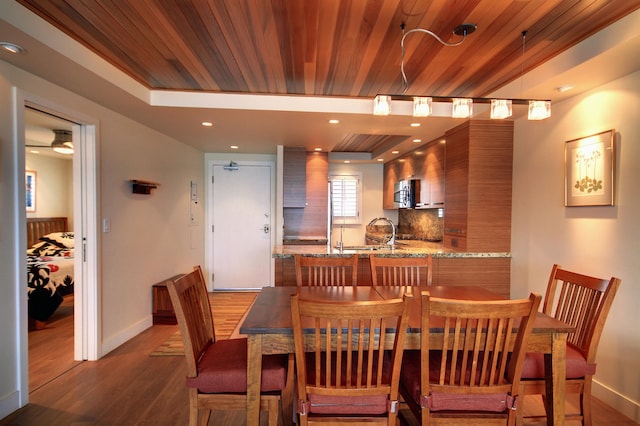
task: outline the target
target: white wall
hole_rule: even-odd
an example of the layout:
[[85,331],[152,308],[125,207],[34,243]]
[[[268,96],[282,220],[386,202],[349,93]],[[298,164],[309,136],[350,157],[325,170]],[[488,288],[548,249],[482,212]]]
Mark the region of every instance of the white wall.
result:
[[72,161],[69,159],[64,159],[27,152],[25,156],[25,169],[36,172],[36,211],[27,213],[27,217],[67,217],[70,230],[73,226],[73,206],[72,201],[73,195],[72,186],[73,182],[72,177],[73,172],[72,167]]
[[[361,164],[329,163],[329,175],[336,174],[341,174],[362,173],[362,224],[354,225],[343,225],[342,234],[343,245],[361,245],[365,243],[364,238],[366,225],[374,218],[385,216],[385,214],[397,224],[397,210],[391,211],[384,211],[382,207],[383,164]],[[333,230],[331,238],[331,243],[335,246],[336,242],[340,240],[340,224],[336,223],[333,226]]]
[[[552,265],[557,262],[564,268],[604,278],[621,277],[622,283],[609,315],[599,347],[597,373],[595,377],[594,395],[636,420],[640,421],[640,336],[638,329],[640,323],[640,227],[637,217],[640,207],[640,71],[590,92],[553,105],[551,119],[539,122],[517,121],[515,131],[513,190],[512,253],[512,297],[522,297],[533,291],[544,293]],[[616,132],[616,200],[614,207],[564,207],[564,142],[614,128]]]
[[[203,186],[203,154],[192,148],[15,67],[0,60],[0,218],[0,269],[2,273],[0,283],[0,325],[0,418],[4,417],[27,400],[20,369],[26,367],[26,273],[21,266],[26,246],[24,186],[24,148],[18,146],[19,135],[25,133],[15,120],[14,86],[31,98],[44,99],[57,104],[66,110],[76,111],[100,123],[97,137],[99,149],[98,158],[100,206],[98,221],[107,218],[111,220],[111,232],[102,234],[98,247],[100,268],[98,287],[101,311],[102,353],[109,351],[151,324],[151,285],[179,272],[187,272],[195,265],[204,263],[203,225],[191,226],[189,219],[189,185],[192,180]],[[132,194],[128,179],[141,179],[159,182],[161,186],[149,195]]]

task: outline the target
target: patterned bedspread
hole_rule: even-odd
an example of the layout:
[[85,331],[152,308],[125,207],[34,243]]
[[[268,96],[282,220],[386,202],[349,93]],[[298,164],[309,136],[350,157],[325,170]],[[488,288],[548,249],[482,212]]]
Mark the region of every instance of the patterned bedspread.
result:
[[27,251],[28,305],[29,316],[39,321],[46,321],[55,311],[62,302],[64,296],[73,293],[74,285],[74,260],[73,233],[62,233],[50,234],[42,238],[41,242],[35,245]]

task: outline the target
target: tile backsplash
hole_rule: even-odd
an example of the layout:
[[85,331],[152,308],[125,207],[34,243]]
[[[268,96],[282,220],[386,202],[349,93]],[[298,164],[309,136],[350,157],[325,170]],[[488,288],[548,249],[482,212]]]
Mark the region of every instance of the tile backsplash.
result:
[[441,241],[443,234],[443,224],[442,209],[400,209],[398,216],[398,234],[410,234],[416,239],[431,241]]

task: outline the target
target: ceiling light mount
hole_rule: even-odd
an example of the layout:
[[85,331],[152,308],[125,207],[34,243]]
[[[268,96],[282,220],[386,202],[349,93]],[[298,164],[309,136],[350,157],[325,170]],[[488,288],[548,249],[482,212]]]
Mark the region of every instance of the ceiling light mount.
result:
[[464,37],[472,33],[477,29],[477,25],[473,23],[463,23],[463,24],[456,26],[453,30],[453,34]]
[[72,132],[67,130],[53,130],[55,136],[54,140],[51,145],[51,147],[55,152],[68,155],[73,154],[74,150],[72,139]]

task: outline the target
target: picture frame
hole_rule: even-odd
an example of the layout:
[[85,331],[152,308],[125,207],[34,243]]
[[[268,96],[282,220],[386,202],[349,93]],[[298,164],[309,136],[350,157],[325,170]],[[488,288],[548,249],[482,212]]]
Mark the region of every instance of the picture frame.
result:
[[25,174],[26,196],[26,212],[36,212],[36,197],[37,173],[34,171],[26,171]]
[[571,140],[565,142],[565,206],[569,207],[578,206],[614,206],[614,186],[615,168],[615,132],[613,128],[599,133]]

